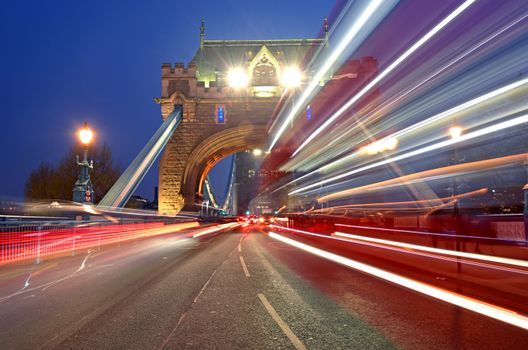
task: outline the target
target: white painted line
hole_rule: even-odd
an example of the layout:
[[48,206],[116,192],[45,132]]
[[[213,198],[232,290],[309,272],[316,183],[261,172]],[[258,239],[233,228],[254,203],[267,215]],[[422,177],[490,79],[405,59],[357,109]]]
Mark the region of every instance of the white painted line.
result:
[[242,267],[244,271],[245,276],[249,278],[251,276],[248,269],[246,265],[243,257],[241,256],[240,255],[240,260]]
[[181,323],[187,314],[187,312],[184,312],[180,317],[175,327],[164,341],[160,347],[159,350],[161,350],[166,346]]
[[205,290],[208,285],[216,273],[218,271],[215,269],[209,278],[205,283],[201,289],[198,294],[193,301],[193,303],[196,303],[201,295]]
[[323,258],[354,269],[418,292],[431,297],[489,317],[528,330],[528,317],[513,311],[456,293],[421,282],[351,259],[308,245],[270,231],[269,237],[273,238],[287,244],[298,248]]
[[[167,345],[187,314],[186,310],[180,317],[177,323],[171,332],[163,342],[159,348],[159,350],[160,350],[164,349],[166,345]],[[197,302],[202,294],[205,290],[217,271],[217,269],[215,269],[203,286],[193,301],[193,304]]]
[[241,252],[241,245],[239,242],[238,247],[238,252]]
[[279,326],[284,333],[289,339],[297,350],[306,350],[305,346],[278,314],[276,311],[263,294],[259,293],[258,297],[270,315],[273,319]]

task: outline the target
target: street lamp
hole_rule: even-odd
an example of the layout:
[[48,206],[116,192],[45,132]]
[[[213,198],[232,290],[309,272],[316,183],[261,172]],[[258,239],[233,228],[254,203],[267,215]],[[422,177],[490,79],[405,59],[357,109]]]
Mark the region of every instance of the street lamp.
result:
[[462,134],[463,129],[459,126],[454,126],[449,129],[449,131],[450,137],[455,140],[460,138]]
[[295,88],[300,86],[302,82],[303,77],[302,73],[298,67],[296,66],[289,66],[291,67],[286,67],[283,72],[281,78],[281,83],[284,87],[289,88]]
[[[459,219],[459,201],[456,197],[458,196],[458,187],[456,179],[456,174],[453,174],[452,178],[451,189],[452,195],[454,199],[453,210],[453,228],[455,235],[459,235],[459,228],[460,224]],[[449,134],[452,140],[456,140],[460,138],[462,134],[463,130],[460,126],[452,126],[449,130]],[[451,165],[458,165],[458,156],[457,147],[455,144],[453,151]],[[456,240],[456,250],[460,252],[460,242],[458,238]],[[461,273],[461,263],[457,260],[457,271]]]
[[249,78],[247,74],[243,68],[237,67],[239,68],[233,68],[229,70],[227,76],[227,80],[229,87],[233,88],[234,89],[240,89],[245,88],[248,86],[249,82]]
[[89,172],[93,167],[93,160],[88,163],[88,148],[94,137],[94,134],[85,121],[83,128],[78,131],[78,136],[79,140],[83,146],[83,158],[81,162],[79,162],[79,156],[77,156],[77,164],[79,167],[79,173],[78,178],[73,188],[73,201],[78,203],[91,204],[93,203],[94,193],[92,184],[90,178]]
[[383,152],[388,151],[395,150],[398,144],[398,139],[397,139],[393,137],[388,137],[390,138],[385,138],[371,143],[371,144],[365,146],[360,149],[361,151],[370,155],[372,155]]

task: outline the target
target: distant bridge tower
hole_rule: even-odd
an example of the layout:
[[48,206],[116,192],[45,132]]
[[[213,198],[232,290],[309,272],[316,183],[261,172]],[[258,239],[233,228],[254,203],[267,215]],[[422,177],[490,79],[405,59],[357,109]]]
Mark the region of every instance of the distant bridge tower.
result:
[[[311,49],[325,44],[323,39],[263,40],[205,40],[205,28],[202,23],[200,34],[200,46],[196,54],[186,68],[183,63],[177,63],[173,66],[167,63],[162,65],[162,94],[158,101],[161,107],[161,112],[164,119],[171,113],[175,105],[183,105],[182,121],[168,142],[166,146],[159,164],[159,212],[166,214],[177,214],[184,206],[190,210],[197,210],[197,206],[203,197],[203,187],[206,175],[216,162],[228,155],[249,149],[264,147],[267,140],[267,126],[283,91],[281,84],[282,72],[291,65],[301,65],[302,60]],[[237,89],[230,87],[228,79],[229,70],[239,68],[248,81],[247,86]]]

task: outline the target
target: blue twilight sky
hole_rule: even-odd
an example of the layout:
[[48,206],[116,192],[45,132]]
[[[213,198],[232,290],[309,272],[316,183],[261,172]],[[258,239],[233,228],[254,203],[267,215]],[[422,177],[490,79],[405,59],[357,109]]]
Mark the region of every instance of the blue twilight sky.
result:
[[[48,1],[37,0],[13,1],[4,0],[0,4],[0,82],[0,197],[23,198],[24,183],[31,170],[42,161],[57,162],[75,140],[74,132],[86,119],[97,132],[97,142],[107,141],[120,164],[125,168],[161,123],[159,107],[151,99],[160,95],[160,68],[162,62],[189,62],[198,47],[200,18],[206,18],[206,39],[262,39],[315,37],[321,27],[323,18],[330,12],[334,4],[334,0],[278,0],[258,1],[238,0],[216,1],[136,0]],[[139,194],[151,198],[157,181],[157,166],[154,167],[139,188]]]

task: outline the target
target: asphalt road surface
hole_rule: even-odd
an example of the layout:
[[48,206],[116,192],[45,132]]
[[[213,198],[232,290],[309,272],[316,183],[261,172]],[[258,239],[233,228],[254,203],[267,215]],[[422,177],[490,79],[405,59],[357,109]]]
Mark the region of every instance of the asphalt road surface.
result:
[[39,264],[11,264],[0,267],[0,349],[389,349],[393,348],[424,349],[528,349],[528,335],[525,331],[430,298],[312,255],[270,238],[263,227],[251,226],[196,239],[180,239],[180,234],[176,233],[80,252],[75,256],[54,257]]

